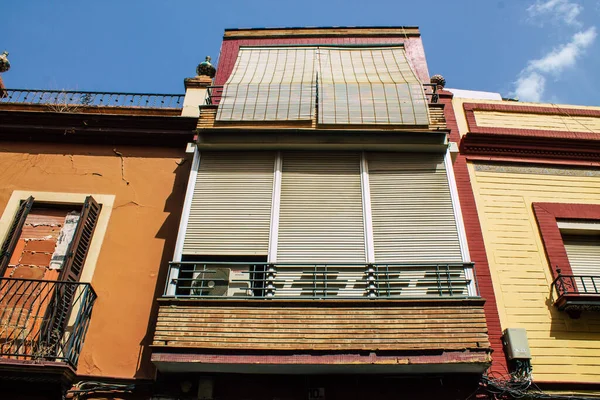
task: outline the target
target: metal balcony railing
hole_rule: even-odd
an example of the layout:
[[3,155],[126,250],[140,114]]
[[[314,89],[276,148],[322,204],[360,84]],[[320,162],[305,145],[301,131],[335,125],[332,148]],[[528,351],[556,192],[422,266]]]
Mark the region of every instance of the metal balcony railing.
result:
[[263,299],[371,299],[469,297],[477,295],[473,267],[473,263],[397,264],[359,264],[345,263],[341,264],[261,263],[203,262],[172,262],[169,266],[169,276],[165,296],[173,296],[183,298]]
[[[207,96],[205,102],[206,105],[218,105],[222,98],[223,90],[223,86],[222,85],[218,86],[209,86],[207,89]],[[437,92],[437,84],[430,84],[423,84],[424,88],[425,94],[430,104],[436,104],[439,100],[439,96]]]
[[90,284],[73,282],[26,279],[0,278],[0,358],[60,362],[65,362],[76,368],[78,359],[88,327],[96,295]]
[[553,286],[559,296],[568,295],[600,295],[600,276],[584,275],[563,275],[559,273],[558,277],[553,281]]
[[75,112],[79,109],[86,107],[126,107],[172,109],[181,109],[183,105],[184,94],[127,93],[121,92],[95,92],[85,91],[51,90],[11,89],[4,89],[3,95],[0,95],[0,104],[16,103],[17,104],[25,104],[46,105],[50,110],[66,112],[67,111]]

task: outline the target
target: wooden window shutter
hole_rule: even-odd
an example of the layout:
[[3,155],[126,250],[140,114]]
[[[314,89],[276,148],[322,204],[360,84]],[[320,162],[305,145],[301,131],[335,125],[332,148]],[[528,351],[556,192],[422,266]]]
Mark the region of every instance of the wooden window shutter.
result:
[[[96,225],[98,220],[101,207],[91,196],[87,196],[85,201],[77,227],[67,253],[67,257],[62,267],[60,281],[74,282],[78,282],[80,278]],[[42,335],[53,346],[60,346],[61,339],[65,331],[77,292],[77,285],[73,284],[64,283],[55,285],[55,290],[49,306],[46,312],[45,322],[41,329]]]
[[28,199],[22,202],[15,216],[0,250],[0,276],[3,276],[5,270],[8,265],[10,259],[20,236],[21,231],[23,227],[28,214],[32,207],[34,199],[31,195]]
[[92,196],[88,196],[84,203],[82,213],[68,251],[67,256],[62,268],[61,280],[72,282],[76,282],[79,280],[91,242],[93,234],[98,220],[101,207],[93,198]]

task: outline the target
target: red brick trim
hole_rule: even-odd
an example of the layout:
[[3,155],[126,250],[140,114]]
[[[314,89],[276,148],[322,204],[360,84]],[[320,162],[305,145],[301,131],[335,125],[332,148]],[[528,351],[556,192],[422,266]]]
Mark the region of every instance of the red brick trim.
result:
[[[480,295],[486,300],[484,307],[488,329],[488,333],[491,347],[494,351],[491,372],[504,375],[507,371],[507,364],[503,349],[502,338],[502,332],[496,300],[481,227],[467,165],[466,155],[460,153],[453,165],[458,192],[471,259],[475,264],[475,268]],[[445,91],[441,91],[439,100],[444,106],[444,113],[447,126],[450,131],[449,138],[451,142],[460,142],[460,135],[452,103],[452,93]]]
[[579,116],[584,117],[600,117],[600,110],[550,107],[528,106],[522,106],[499,104],[463,103],[463,105],[468,127],[470,133],[475,134],[502,135],[524,137],[547,138],[574,140],[589,140],[600,141],[600,132],[579,132],[548,130],[525,129],[494,127],[482,127],[478,125],[475,116],[475,111],[489,111],[510,112],[526,114],[558,115],[575,117]]
[[600,205],[584,204],[552,203],[546,203],[534,202],[532,205],[548,261],[554,277],[558,276],[557,269],[560,269],[563,275],[572,275],[572,269],[568,259],[563,240],[557,223],[557,219],[561,219],[600,220]]

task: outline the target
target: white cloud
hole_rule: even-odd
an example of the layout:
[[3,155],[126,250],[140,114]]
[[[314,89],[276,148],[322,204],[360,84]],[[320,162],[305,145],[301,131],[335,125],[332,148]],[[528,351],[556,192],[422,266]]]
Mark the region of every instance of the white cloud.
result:
[[558,48],[553,49],[552,51],[540,59],[530,61],[527,69],[534,70],[544,73],[551,73],[555,74],[559,73],[568,67],[572,67],[585,50],[593,44],[597,36],[596,27],[591,27],[586,30],[574,34],[570,42]]
[[[520,72],[515,84],[514,94],[522,100],[537,102],[541,101],[546,87],[548,75],[558,78],[560,73],[567,69],[575,66],[578,60],[595,41],[597,37],[597,28],[593,26],[573,34],[569,42],[555,48],[539,59],[530,60],[525,68]],[[570,27],[581,26],[578,16],[582,13],[583,7],[568,0],[550,0],[538,1],[526,9],[531,17],[539,17],[548,16]]]
[[534,71],[522,72],[515,84],[516,84],[515,94],[520,100],[536,102],[540,102],[545,89],[546,78],[540,74]]
[[530,18],[537,20],[543,18],[548,17],[557,22],[575,26],[581,26],[581,22],[577,19],[583,10],[582,6],[576,3],[571,2],[568,0],[550,0],[542,1],[538,0],[527,9]]

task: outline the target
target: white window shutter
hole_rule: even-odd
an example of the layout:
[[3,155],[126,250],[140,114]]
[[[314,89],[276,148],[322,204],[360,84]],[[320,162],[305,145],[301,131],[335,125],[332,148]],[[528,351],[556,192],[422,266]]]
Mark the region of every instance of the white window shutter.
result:
[[459,238],[452,205],[452,201],[445,169],[443,154],[425,153],[367,153],[371,202],[375,263],[395,263],[462,262]]
[[202,152],[183,248],[183,255],[267,255],[268,251],[275,153],[271,152]]
[[360,168],[360,154],[351,152],[340,153],[328,152],[284,152],[283,159],[279,223],[278,253],[277,258],[278,262],[302,262],[306,263],[319,262],[346,262],[361,263],[365,262],[365,247]]

